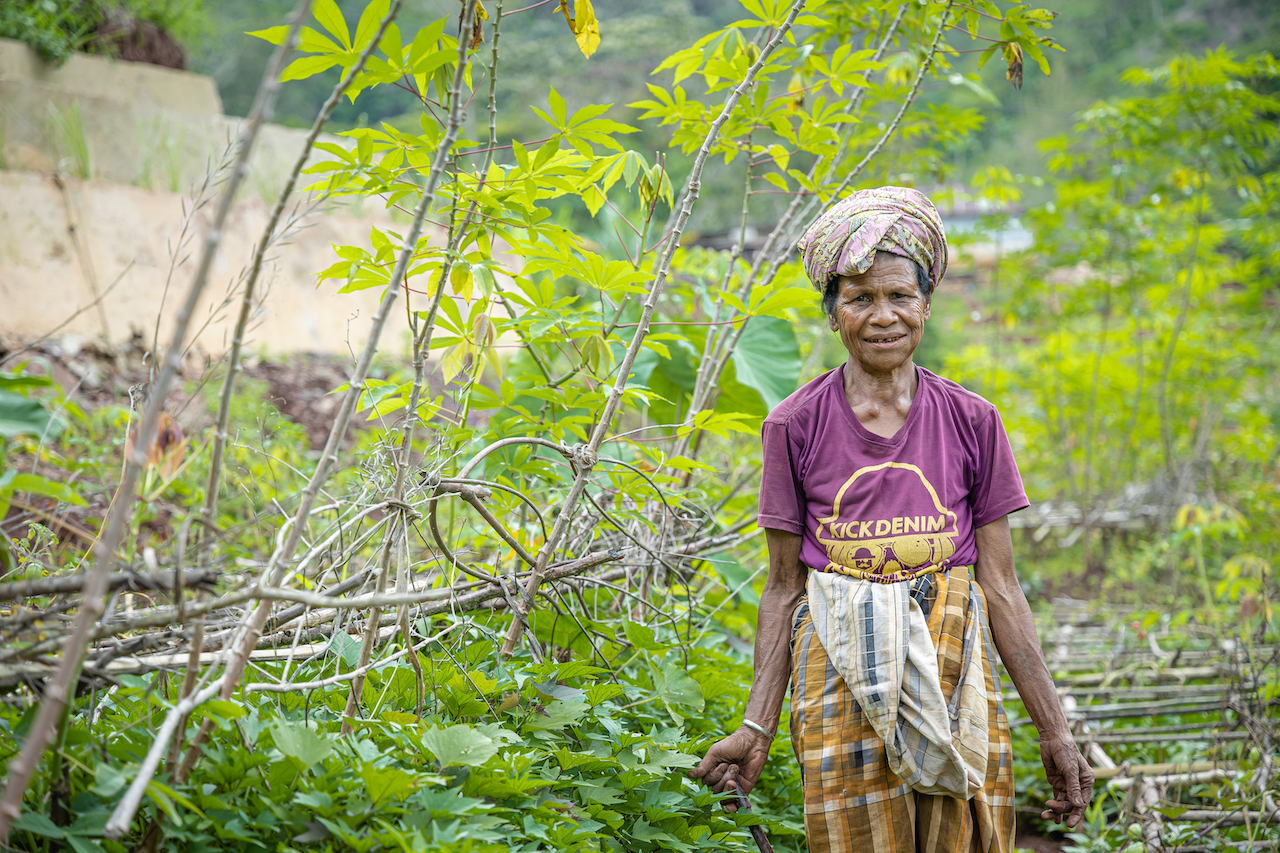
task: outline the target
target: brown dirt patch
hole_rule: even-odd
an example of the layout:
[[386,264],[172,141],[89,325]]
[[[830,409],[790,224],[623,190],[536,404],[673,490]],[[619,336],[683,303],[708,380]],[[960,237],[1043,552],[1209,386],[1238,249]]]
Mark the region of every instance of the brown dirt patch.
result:
[[106,11],[103,21],[97,28],[91,41],[94,51],[124,60],[156,65],[181,70],[186,68],[184,50],[173,36],[153,22],[136,20],[119,10]]
[[1031,850],[1037,853],[1060,853],[1065,843],[1063,840],[1030,833],[1019,833],[1015,839],[1015,848],[1022,850]]

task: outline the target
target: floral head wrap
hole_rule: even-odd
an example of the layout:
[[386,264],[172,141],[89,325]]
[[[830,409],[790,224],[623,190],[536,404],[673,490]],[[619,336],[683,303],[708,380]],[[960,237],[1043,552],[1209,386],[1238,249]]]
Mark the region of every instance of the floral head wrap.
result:
[[832,277],[864,273],[873,264],[876,250],[885,251],[911,259],[928,272],[935,289],[945,272],[947,264],[947,246],[941,217],[933,204],[923,193],[911,188],[887,186],[853,192],[812,222],[798,244],[807,274],[818,291],[823,292]]

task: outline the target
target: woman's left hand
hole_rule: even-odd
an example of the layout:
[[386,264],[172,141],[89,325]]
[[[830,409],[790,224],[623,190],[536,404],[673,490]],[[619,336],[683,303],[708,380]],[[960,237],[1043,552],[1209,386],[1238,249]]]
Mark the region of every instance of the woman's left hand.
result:
[[1041,815],[1042,819],[1065,823],[1069,829],[1074,829],[1083,821],[1085,810],[1091,801],[1094,774],[1071,736],[1067,734],[1041,739],[1041,758],[1054,793]]

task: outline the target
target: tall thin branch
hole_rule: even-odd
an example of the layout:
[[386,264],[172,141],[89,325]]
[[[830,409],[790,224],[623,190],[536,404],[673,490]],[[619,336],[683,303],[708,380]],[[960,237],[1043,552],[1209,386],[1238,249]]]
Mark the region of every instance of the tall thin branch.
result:
[[[446,164],[449,159],[462,122],[463,104],[460,94],[464,84],[468,53],[467,38],[459,38],[459,52],[450,94],[450,112],[446,129],[439,142],[410,226],[397,256],[397,260],[373,321],[369,337],[359,359],[315,471],[302,493],[298,508],[288,524],[287,533],[272,555],[262,575],[272,587],[279,585],[304,534],[304,529],[321,488],[334,467],[340,447],[360,397],[382,333],[400,290],[399,284],[404,278],[414,254]],[[237,687],[272,606],[271,600],[261,600],[241,626],[222,692],[224,698],[230,698]],[[198,749],[212,727],[206,721],[189,750],[183,766],[189,769],[198,758]],[[464,14],[465,21],[473,19],[476,0],[468,0]]]
[[[437,311],[446,291],[449,273],[449,263],[443,269],[422,330],[413,338],[415,374],[414,375],[398,452],[394,458],[396,470],[391,499],[400,505],[398,519],[389,526],[380,559],[377,577],[377,592],[384,592],[389,578],[391,556],[396,545],[408,532],[409,521],[403,506],[413,435],[419,418],[418,409],[426,376],[425,363]],[[381,621],[381,610],[375,607],[369,616],[362,642],[358,668],[366,668],[372,659]],[[365,675],[361,674],[352,679],[341,731],[347,735],[352,729],[352,720],[358,711]],[[450,121],[456,117],[460,124],[464,110],[460,89],[455,87],[450,96]],[[474,3],[468,6],[461,23],[460,40],[464,44],[474,25]],[[454,234],[449,235],[450,258],[460,247],[470,218],[469,214]],[[405,556],[397,582],[397,592],[406,592],[409,561]],[[405,630],[405,641],[408,646],[407,610],[402,610],[400,622]],[[496,62],[496,20],[500,20],[500,15],[495,21],[494,61]],[[391,287],[399,288],[399,279],[393,279]],[[490,90],[493,95],[492,69],[490,75]],[[492,160],[492,150],[485,159]],[[465,63],[460,58],[459,70]],[[468,214],[475,209],[474,201]]]
[[138,481],[146,460],[147,449],[156,439],[157,425],[170,387],[180,368],[188,327],[205,288],[231,206],[248,170],[250,155],[262,126],[270,115],[279,88],[286,57],[297,40],[302,23],[310,8],[311,0],[300,0],[293,14],[287,36],[274,52],[239,142],[236,159],[204,241],[202,253],[188,293],[180,311],[162,368],[154,385],[118,489],[102,535],[94,549],[94,562],[89,571],[73,631],[64,643],[58,670],[50,681],[23,749],[9,767],[9,777],[0,806],[0,843],[6,842],[13,821],[20,815],[22,799],[41,756],[54,735],[55,724],[68,705],[82,666],[91,632],[103,614],[107,583],[116,563],[116,553],[135,508],[134,499]]
[[[647,335],[650,322],[669,273],[672,258],[679,245],[681,235],[700,193],[701,176],[712,147],[739,101],[752,86],[757,75],[774,50],[786,35],[805,4],[805,0],[795,0],[786,18],[766,44],[742,81],[732,88],[721,112],[711,125],[694,161],[684,191],[679,213],[670,231],[632,339],[623,357],[604,409],[586,446],[575,453],[576,477],[562,505],[553,529],[538,556],[538,563],[525,585],[525,599],[531,598],[538,590],[547,566],[569,528],[576,506],[584,491],[599,448],[611,427],[627,384],[631,370]],[[513,619],[501,652],[510,655],[524,631],[523,619]]]
[[204,523],[204,542],[208,543],[201,548],[201,566],[207,568],[211,559],[213,539],[210,535],[216,514],[223,467],[230,408],[237,376],[241,365],[241,355],[247,326],[251,315],[257,282],[264,264],[266,253],[276,236],[275,232],[299,177],[322,130],[342,96],[364,68],[370,55],[376,50],[387,29],[398,14],[404,0],[394,0],[376,33],[354,64],[337,83],[317,116],[279,195],[257,244],[244,286],[240,309],[233,335],[226,374],[223,382],[210,456],[210,468],[201,517]]

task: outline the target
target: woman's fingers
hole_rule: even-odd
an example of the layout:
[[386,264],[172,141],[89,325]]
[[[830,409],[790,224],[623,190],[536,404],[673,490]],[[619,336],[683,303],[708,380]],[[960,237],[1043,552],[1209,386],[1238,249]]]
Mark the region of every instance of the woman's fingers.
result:
[[719,763],[704,775],[703,779],[704,783],[714,791],[718,792],[721,784],[729,768],[735,766],[727,763]]
[[1073,808],[1072,804],[1066,800],[1052,799],[1045,803],[1045,809],[1041,814],[1042,819],[1060,822]]
[[728,764],[723,766],[723,771],[719,780],[715,783],[711,785],[712,791],[717,794],[722,793],[729,789],[736,789],[738,776],[740,772],[740,767],[736,764]]
[[722,809],[726,812],[734,814],[737,810],[736,793],[738,789],[739,766],[735,765],[730,765],[720,786],[713,789],[716,793],[727,793],[731,795],[722,802]]

